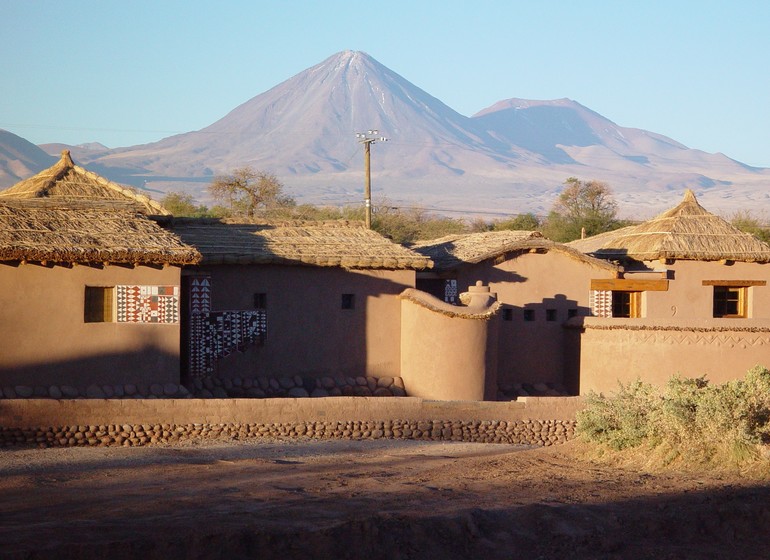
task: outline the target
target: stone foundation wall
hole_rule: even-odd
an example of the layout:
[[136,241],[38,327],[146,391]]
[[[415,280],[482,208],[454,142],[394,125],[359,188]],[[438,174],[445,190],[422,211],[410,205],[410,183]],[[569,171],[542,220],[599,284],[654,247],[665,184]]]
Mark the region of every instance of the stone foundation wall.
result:
[[570,420],[484,421],[420,421],[383,421],[305,422],[270,424],[162,424],[84,425],[59,427],[19,428],[0,428],[0,446],[37,446],[42,448],[77,446],[137,446],[171,444],[189,441],[209,440],[227,442],[266,438],[363,439],[402,439],[520,444],[547,446],[566,442],[574,436],[575,422]]
[[0,402],[0,446],[130,446],[170,444],[194,440],[238,441],[260,438],[322,438],[373,439],[386,438],[540,445],[551,445],[569,440],[574,434],[576,413],[582,406],[582,400],[574,397],[525,398],[512,402],[433,401],[412,397],[393,398],[363,397],[328,397],[324,398],[227,399],[7,399]]

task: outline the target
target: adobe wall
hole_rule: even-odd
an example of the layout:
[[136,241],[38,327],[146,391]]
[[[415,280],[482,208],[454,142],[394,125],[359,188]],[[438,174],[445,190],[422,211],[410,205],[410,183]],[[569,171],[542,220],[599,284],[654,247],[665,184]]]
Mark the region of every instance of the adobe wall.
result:
[[21,399],[0,401],[0,445],[78,446],[91,445],[117,445],[128,446],[169,443],[206,438],[233,440],[271,437],[362,438],[394,438],[550,445],[568,440],[574,435],[576,413],[583,406],[580,398],[524,398],[515,402],[451,402],[426,400],[418,398],[329,397],[316,399],[157,399],[123,400],[96,399],[82,400]]
[[[728,265],[719,262],[677,261],[670,265],[664,265],[657,262],[648,264],[651,268],[668,269],[672,278],[669,282],[668,292],[647,292],[644,297],[643,306],[643,316],[651,318],[694,319],[709,319],[713,317],[713,286],[703,286],[703,280],[719,281],[724,280],[754,280],[767,281],[770,276],[770,264],[748,263],[738,262]],[[770,318],[770,286],[756,286],[749,288],[749,307],[752,318]],[[633,278],[639,276],[634,274],[626,277]]]
[[690,377],[706,376],[710,383],[717,384],[743,377],[747,370],[757,365],[770,366],[770,320],[713,319],[696,321],[691,319],[612,319],[586,318],[580,336],[580,394],[584,395],[591,391],[611,394],[617,390],[619,381],[627,383],[638,379],[662,386],[674,374]]
[[489,341],[496,341],[496,325],[491,325],[497,308],[486,287],[474,287],[470,289],[487,290],[479,294],[483,300],[471,307],[454,306],[419,290],[406,290],[402,296],[402,325],[401,329],[402,351],[401,375],[407,394],[419,397],[447,400],[494,400],[496,395],[496,353],[489,348],[495,346]]
[[[229,265],[217,267],[200,267],[195,270],[211,275],[211,311],[247,310],[254,309],[254,293],[265,293],[267,300],[267,337],[263,345],[251,345],[216,362],[216,375],[222,377],[295,376],[313,376],[338,375],[349,376],[396,377],[400,375],[400,303],[396,295],[415,284],[415,272],[403,270],[348,271],[333,267],[278,266],[274,265],[246,266]],[[341,309],[342,294],[354,294],[354,309]]]
[[180,270],[177,266],[164,268],[109,266],[102,268],[83,266],[66,267],[26,264],[15,266],[0,263],[0,385],[68,385],[84,389],[94,383],[107,384],[179,382],[180,324],[84,323],[85,286],[146,285],[180,285]]
[[[497,264],[490,261],[458,270],[458,285],[464,287],[480,280],[496,293],[502,309],[494,319],[499,325],[498,362],[498,383],[505,394],[515,397],[517,388],[524,384],[547,384],[562,391],[570,389],[578,375],[572,358],[563,325],[571,309],[579,316],[588,316],[590,312],[589,302],[590,282],[591,278],[612,278],[614,273],[605,269],[591,266],[557,251],[546,253],[525,253]],[[525,310],[531,310],[534,321],[525,321]]]

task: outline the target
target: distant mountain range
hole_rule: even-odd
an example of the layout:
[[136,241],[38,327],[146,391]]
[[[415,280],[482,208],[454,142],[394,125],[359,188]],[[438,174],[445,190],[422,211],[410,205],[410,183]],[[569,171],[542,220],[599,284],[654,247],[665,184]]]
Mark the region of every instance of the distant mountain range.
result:
[[[363,151],[354,133],[376,129],[390,141],[372,147],[372,176],[375,204],[384,198],[394,205],[417,205],[442,211],[470,211],[482,214],[533,212],[546,213],[568,176],[609,182],[625,216],[646,217],[676,204],[685,188],[692,188],[711,211],[770,208],[770,169],[750,167],[721,154],[711,154],[689,148],[665,136],[638,129],[621,127],[590,109],[568,99],[545,101],[507,99],[466,118],[364,53],[345,50],[249,100],[208,127],[143,145],[106,150],[102,145],[82,145],[72,152],[77,162],[113,180],[160,191],[187,190],[203,202],[208,202],[205,189],[212,177],[246,165],[275,173],[298,200],[322,204],[361,204],[363,185]],[[32,150],[19,138],[4,132],[0,137],[0,185],[5,186],[51,163],[50,155]],[[62,145],[44,145],[48,153],[58,153]]]

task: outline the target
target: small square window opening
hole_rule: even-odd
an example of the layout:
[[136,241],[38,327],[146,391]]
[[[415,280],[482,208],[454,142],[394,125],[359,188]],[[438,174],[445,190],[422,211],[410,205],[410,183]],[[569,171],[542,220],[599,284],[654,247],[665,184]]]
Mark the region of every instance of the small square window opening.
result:
[[267,308],[267,293],[254,293],[254,308],[259,310],[263,310]]
[[341,301],[341,309],[351,310],[355,308],[355,294],[342,294]]
[[535,310],[533,309],[524,309],[523,313],[523,317],[525,322],[531,322],[535,321]]

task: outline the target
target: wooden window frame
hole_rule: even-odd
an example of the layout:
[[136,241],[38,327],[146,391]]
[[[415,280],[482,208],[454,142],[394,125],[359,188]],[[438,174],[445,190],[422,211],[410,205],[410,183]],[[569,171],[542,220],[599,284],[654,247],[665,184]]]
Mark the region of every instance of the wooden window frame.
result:
[[[736,286],[714,285],[712,316],[715,318],[748,318],[748,286]],[[728,312],[728,309],[735,305],[735,313]],[[729,297],[734,294],[736,297]]]
[[[618,290],[612,290],[612,318],[641,318],[642,316],[641,310],[642,306],[641,296],[642,292],[638,291]],[[628,302],[616,303],[616,297],[624,296],[628,295]],[[623,308],[628,308],[628,315],[625,311],[621,314],[616,313],[616,308],[617,310],[622,304]]]
[[86,286],[84,293],[84,323],[111,323],[117,321],[116,291],[114,286]]
[[[767,285],[767,281],[763,280],[749,280],[739,279],[737,280],[703,280],[701,285],[713,287],[712,302],[712,316],[715,318],[749,318],[749,287],[763,287]],[[718,295],[724,291],[726,293],[734,292],[738,295],[735,301],[736,307],[736,313],[723,313],[717,309],[718,305]]]

